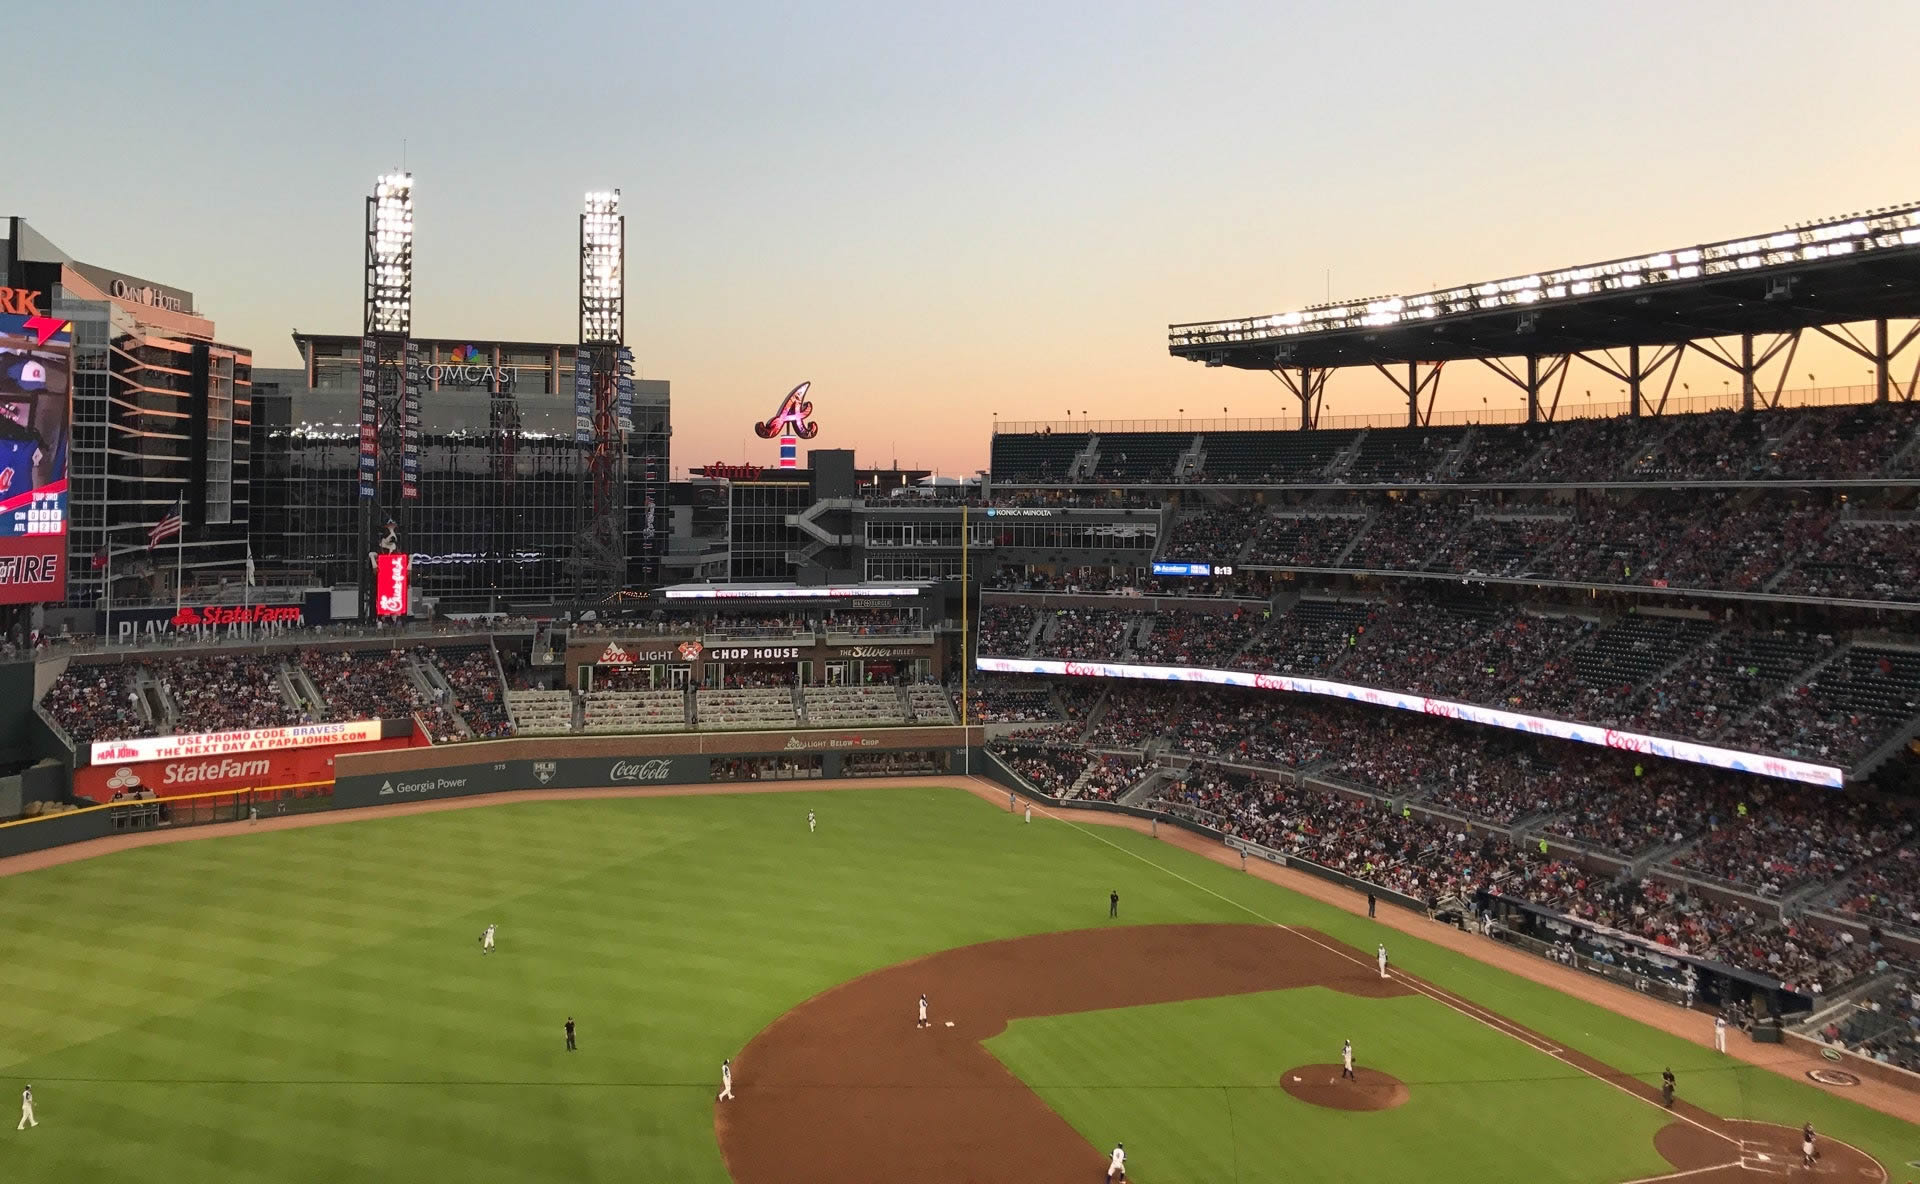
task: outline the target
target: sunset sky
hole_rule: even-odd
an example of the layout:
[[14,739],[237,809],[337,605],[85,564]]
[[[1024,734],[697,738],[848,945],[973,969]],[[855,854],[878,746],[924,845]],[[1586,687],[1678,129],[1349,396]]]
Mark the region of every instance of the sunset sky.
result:
[[[4,206],[83,259],[193,290],[225,340],[253,348],[259,366],[292,364],[291,331],[355,332],[359,322],[362,199],[377,174],[404,163],[416,175],[416,331],[424,336],[572,340],[577,212],[585,189],[620,186],[628,221],[628,335],[644,375],[673,381],[676,465],[772,458],[750,429],[797,380],[811,379],[822,445],[955,473],[985,466],[991,420],[1291,414],[1273,378],[1176,361],[1165,352],[1168,322],[1281,311],[1326,298],[1402,293],[1700,242],[1920,197],[1911,83],[1920,9],[1913,1],[1560,3],[877,4],[113,3],[76,0],[47,10],[44,38],[14,28],[15,151]],[[1519,392],[1465,366],[1449,367],[1441,407],[1515,406]],[[1791,386],[1860,384],[1868,367],[1834,349],[1801,348]],[[1329,415],[1386,411],[1393,397],[1381,382],[1343,374],[1331,382]],[[1569,379],[1569,398],[1617,399],[1617,385],[1588,370]],[[1691,385],[1718,392],[1723,376],[1698,365]]]

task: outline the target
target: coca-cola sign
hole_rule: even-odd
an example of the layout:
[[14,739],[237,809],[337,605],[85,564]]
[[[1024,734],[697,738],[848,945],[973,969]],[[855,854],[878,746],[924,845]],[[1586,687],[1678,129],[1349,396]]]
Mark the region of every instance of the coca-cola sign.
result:
[[611,765],[607,779],[610,784],[660,782],[665,782],[670,775],[672,766],[669,760],[657,758],[644,761],[617,760]]

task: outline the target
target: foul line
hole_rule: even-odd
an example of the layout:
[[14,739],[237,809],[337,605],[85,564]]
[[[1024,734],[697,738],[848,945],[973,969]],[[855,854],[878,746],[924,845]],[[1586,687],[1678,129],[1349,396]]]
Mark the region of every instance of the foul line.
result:
[[[1513,1023],[1488,1011],[1484,1013],[1499,1020],[1497,1024],[1468,1008],[1486,1011],[1463,1000],[1457,1004],[1438,989],[1428,990],[1425,984],[1402,972],[1397,972],[1402,982],[1417,992],[1495,1031],[1521,1041],[1536,1051],[1549,1056],[1627,1095],[1736,1146],[1742,1146],[1743,1141],[1677,1111],[1667,1110],[1660,1102],[1642,1095],[1567,1058],[1564,1050],[1517,1028]],[[1369,967],[1366,961],[1345,949],[1330,945],[1296,927],[1276,920],[1241,902],[1224,895],[1138,853],[1127,849],[1084,826],[1058,815],[1043,807],[1042,814],[1070,826],[1091,838],[1125,854],[1294,936],[1359,966]]]

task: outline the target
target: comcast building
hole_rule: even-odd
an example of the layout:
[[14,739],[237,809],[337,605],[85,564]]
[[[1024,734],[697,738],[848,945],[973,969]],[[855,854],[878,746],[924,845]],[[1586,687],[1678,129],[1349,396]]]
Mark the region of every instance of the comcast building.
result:
[[[416,338],[421,364],[420,492],[402,528],[416,590],[454,612],[566,599],[575,583],[575,544],[592,517],[588,444],[577,439],[574,344]],[[262,486],[255,503],[254,553],[262,570],[316,585],[352,585],[367,560],[357,485],[361,336],[294,334],[302,366],[256,372],[255,480]],[[626,434],[623,551],[629,588],[658,584],[666,540],[670,385],[665,380],[635,379],[631,431]]]

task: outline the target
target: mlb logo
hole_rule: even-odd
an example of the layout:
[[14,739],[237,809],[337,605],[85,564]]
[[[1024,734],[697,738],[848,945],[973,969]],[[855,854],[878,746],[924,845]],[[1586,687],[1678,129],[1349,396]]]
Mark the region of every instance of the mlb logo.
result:
[[543,784],[549,783],[555,775],[557,770],[556,762],[550,761],[538,761],[533,764],[532,769],[536,780]]

